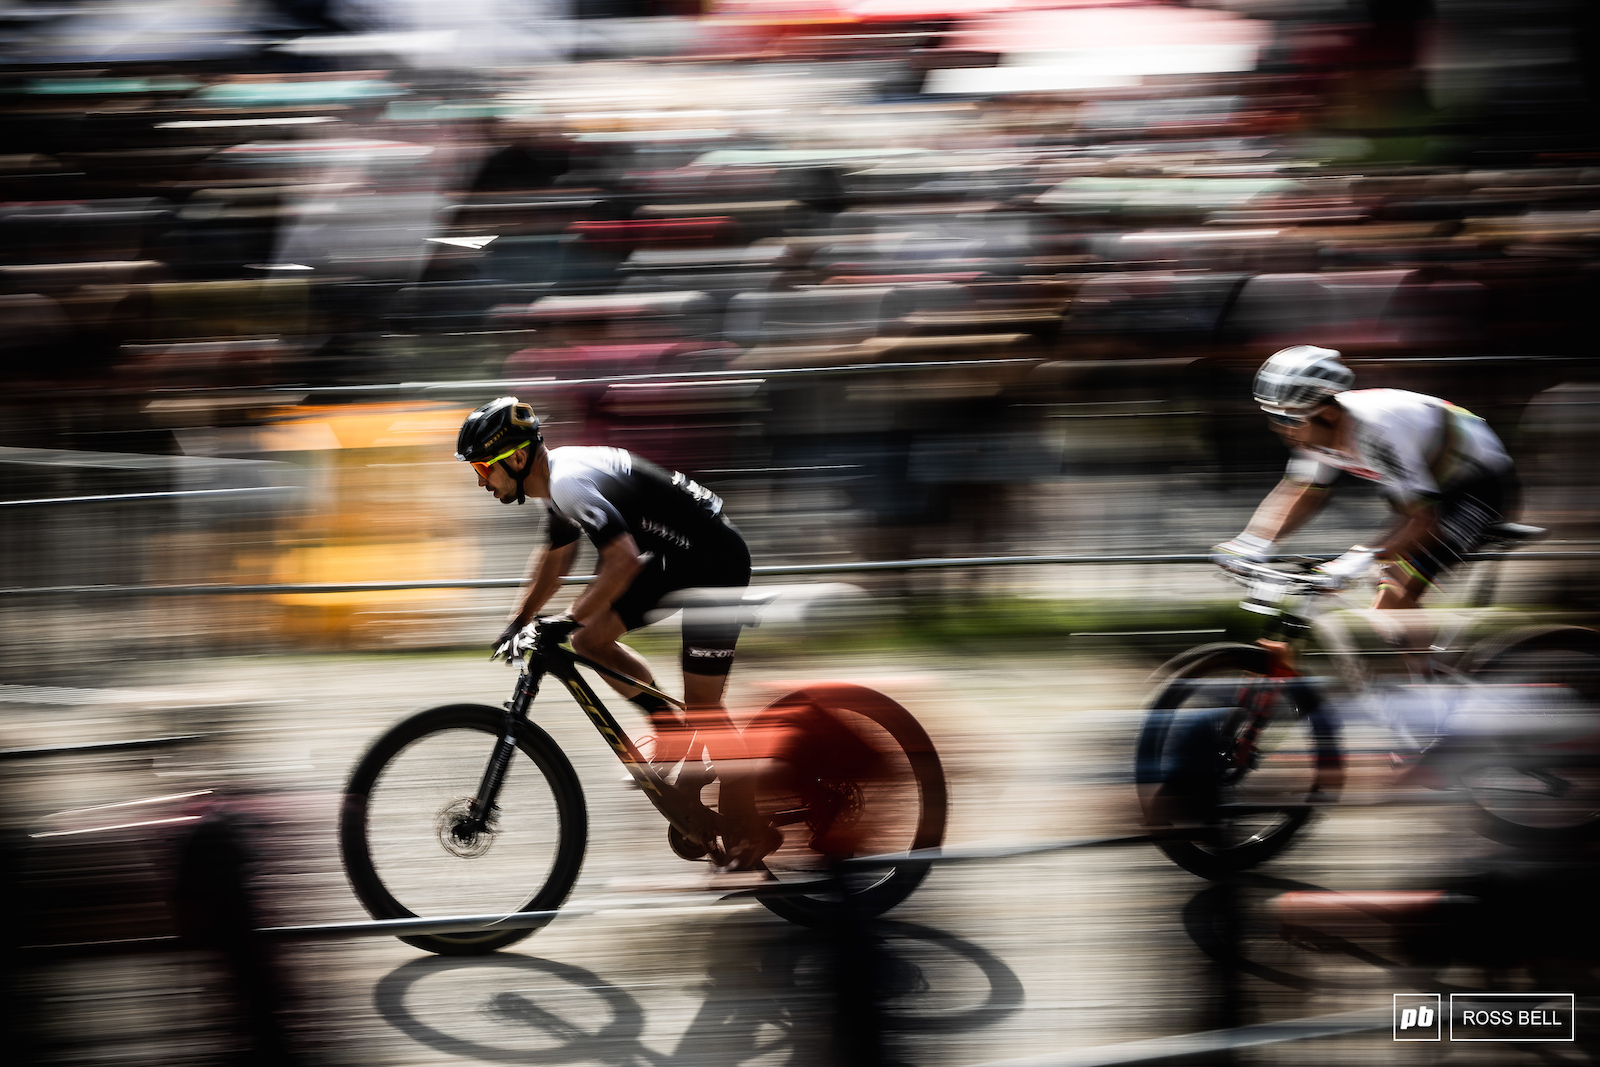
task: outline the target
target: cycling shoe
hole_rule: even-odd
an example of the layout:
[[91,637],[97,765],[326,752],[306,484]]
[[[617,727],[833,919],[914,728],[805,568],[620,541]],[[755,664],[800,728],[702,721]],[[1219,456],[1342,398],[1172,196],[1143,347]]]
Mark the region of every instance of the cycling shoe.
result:
[[725,874],[748,872],[760,867],[764,858],[783,844],[783,833],[767,825],[750,836],[743,837],[731,844],[726,853],[724,863],[716,868],[716,873]]

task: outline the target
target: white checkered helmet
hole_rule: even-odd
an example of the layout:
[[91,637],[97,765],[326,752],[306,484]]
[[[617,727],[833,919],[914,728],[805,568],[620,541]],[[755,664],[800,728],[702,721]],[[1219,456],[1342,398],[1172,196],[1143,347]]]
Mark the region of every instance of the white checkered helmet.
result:
[[1354,373],[1341,362],[1339,351],[1308,345],[1297,345],[1280,350],[1268,359],[1255,377],[1254,398],[1269,414],[1305,415],[1323,404],[1334,395],[1350,388],[1354,382]]

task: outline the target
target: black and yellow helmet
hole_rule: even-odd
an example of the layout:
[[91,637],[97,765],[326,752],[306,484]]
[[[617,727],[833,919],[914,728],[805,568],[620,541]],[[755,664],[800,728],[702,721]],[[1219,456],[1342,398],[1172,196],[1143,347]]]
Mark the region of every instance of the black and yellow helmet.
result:
[[515,397],[501,397],[479,407],[468,415],[459,432],[455,456],[457,460],[469,462],[490,460],[519,447],[537,448],[542,441],[539,422],[530,405],[521,402]]

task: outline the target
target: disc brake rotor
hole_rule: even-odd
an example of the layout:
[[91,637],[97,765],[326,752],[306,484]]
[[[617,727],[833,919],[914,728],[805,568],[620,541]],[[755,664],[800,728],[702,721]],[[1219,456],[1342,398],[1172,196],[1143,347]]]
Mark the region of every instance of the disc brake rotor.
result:
[[860,820],[863,804],[863,793],[859,783],[850,780],[836,779],[817,779],[809,788],[807,823],[814,833],[823,833],[831,829],[850,829]]
[[439,814],[436,821],[436,829],[439,842],[448,853],[462,859],[472,859],[484,855],[492,845],[495,834],[492,824],[492,815],[489,821],[491,825],[480,828],[474,827],[471,811],[473,798],[460,798],[449,803]]

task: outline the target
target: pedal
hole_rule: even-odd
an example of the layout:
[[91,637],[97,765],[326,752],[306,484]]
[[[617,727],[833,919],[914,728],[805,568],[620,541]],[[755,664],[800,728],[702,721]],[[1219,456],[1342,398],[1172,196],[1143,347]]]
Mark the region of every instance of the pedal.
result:
[[668,826],[668,845],[676,855],[685,860],[694,861],[704,859],[708,854],[708,850],[702,845],[689,839],[675,827]]

